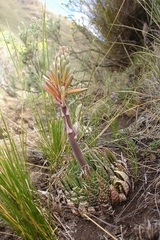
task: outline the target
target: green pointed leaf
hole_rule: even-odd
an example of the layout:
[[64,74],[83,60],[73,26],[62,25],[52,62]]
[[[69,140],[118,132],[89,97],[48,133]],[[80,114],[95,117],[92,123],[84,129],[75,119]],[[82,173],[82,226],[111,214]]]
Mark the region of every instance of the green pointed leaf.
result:
[[78,88],[76,89],[71,89],[67,90],[67,94],[70,94],[79,93],[83,92],[87,90],[87,88]]

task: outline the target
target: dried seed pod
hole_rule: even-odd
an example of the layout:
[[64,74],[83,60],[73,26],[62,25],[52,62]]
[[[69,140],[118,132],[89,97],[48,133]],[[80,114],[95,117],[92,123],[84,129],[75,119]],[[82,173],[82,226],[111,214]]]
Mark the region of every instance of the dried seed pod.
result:
[[129,177],[126,172],[117,170],[113,171],[118,174],[122,179],[130,185]]
[[124,193],[120,193],[119,196],[120,203],[126,201],[127,199],[126,195]]
[[92,214],[96,214],[96,211],[94,207],[88,207],[88,213]]
[[119,203],[120,201],[119,197],[119,193],[118,192],[114,186],[114,185],[111,184],[110,187],[110,195],[111,203],[114,205]]
[[78,209],[82,214],[87,214],[88,204],[87,202],[80,202]]

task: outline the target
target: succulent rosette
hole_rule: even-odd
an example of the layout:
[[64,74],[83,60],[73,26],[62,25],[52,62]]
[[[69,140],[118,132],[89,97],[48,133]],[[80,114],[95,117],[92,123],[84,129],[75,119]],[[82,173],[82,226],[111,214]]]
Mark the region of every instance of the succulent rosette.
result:
[[85,156],[89,165],[92,170],[90,174],[87,178],[83,178],[79,168],[75,161],[71,162],[69,166],[67,171],[61,180],[64,188],[65,195],[67,196],[67,200],[68,204],[72,210],[75,214],[83,216],[83,214],[90,213],[96,215],[113,214],[114,210],[114,206],[123,202],[127,200],[128,195],[131,188],[128,171],[123,160],[118,160],[112,152],[107,148],[103,148],[102,150],[98,149],[93,149]]

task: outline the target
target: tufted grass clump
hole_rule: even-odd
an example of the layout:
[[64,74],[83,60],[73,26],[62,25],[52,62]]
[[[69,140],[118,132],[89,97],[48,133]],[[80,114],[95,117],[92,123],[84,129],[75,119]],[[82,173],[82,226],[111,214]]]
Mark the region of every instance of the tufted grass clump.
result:
[[26,240],[38,239],[43,240],[52,240],[56,239],[55,231],[56,229],[53,218],[49,223],[49,216],[47,212],[42,208],[39,197],[35,189],[31,183],[28,171],[26,167],[26,160],[25,137],[20,135],[20,141],[21,149],[18,149],[14,139],[11,134],[6,124],[4,117],[2,116],[4,127],[6,133],[6,137],[0,147],[0,168],[1,172],[0,177],[0,216],[16,233],[19,236]]
[[43,153],[45,159],[47,160],[51,174],[61,168],[63,164],[63,156],[66,149],[67,152],[66,136],[64,133],[64,128],[63,121],[60,115],[56,113],[56,107],[52,100],[50,96],[48,96],[44,91],[41,96],[38,100],[33,97],[32,99],[35,103],[33,107],[33,112],[38,130],[39,140],[39,146]]

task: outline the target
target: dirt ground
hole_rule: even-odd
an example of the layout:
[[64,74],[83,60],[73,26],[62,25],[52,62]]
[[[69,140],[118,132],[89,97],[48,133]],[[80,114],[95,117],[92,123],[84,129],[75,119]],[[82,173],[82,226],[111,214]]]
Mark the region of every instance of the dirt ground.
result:
[[[58,234],[57,239],[66,240],[103,240],[108,239],[131,240],[160,240],[160,151],[152,151],[146,152],[147,146],[149,143],[149,139],[144,139],[145,142],[137,143],[138,149],[137,154],[138,158],[139,174],[136,180],[131,173],[132,189],[126,202],[121,205],[116,206],[112,215],[108,214],[99,218],[89,215],[88,215],[93,221],[77,216],[73,215],[69,208],[65,206],[59,210],[57,206],[57,212],[55,216],[58,228]],[[42,191],[46,190],[48,186],[47,179],[47,174],[44,175],[43,169],[40,168],[40,162],[43,166],[44,160],[43,155],[36,147],[38,139],[37,130],[36,131],[34,120],[28,107],[25,107],[23,115],[25,126],[28,130],[28,139],[27,143],[28,151],[28,167],[30,171],[31,179],[38,190]],[[4,97],[0,100],[1,104],[2,110],[10,120],[8,123],[15,134],[19,134],[21,130],[20,126],[21,114],[21,105],[17,99],[18,98]],[[1,221],[0,224],[0,240],[16,240],[20,239]],[[57,191],[54,188],[53,193]],[[109,236],[110,233],[113,237]]]

